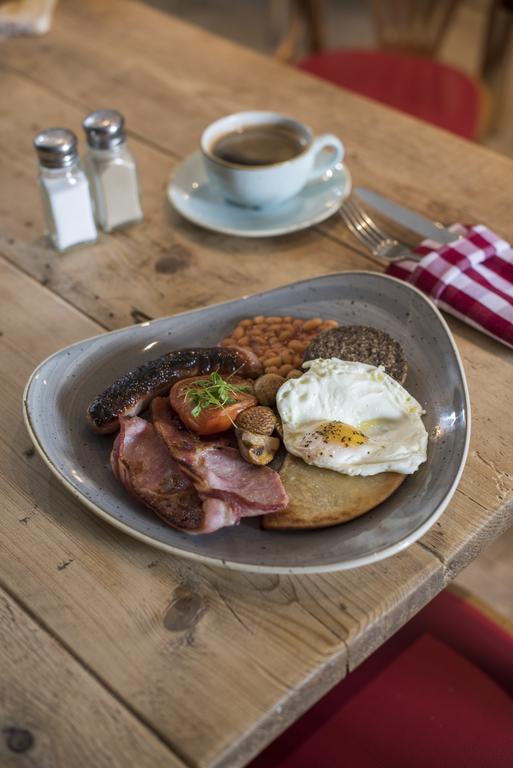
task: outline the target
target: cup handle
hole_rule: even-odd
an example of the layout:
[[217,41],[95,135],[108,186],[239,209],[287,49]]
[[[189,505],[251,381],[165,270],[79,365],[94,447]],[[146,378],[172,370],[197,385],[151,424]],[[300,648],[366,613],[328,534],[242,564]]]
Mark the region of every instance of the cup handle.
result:
[[[344,156],[344,147],[341,141],[333,134],[322,134],[314,139],[311,150],[315,157],[314,162],[314,167],[308,179],[308,182],[316,181],[321,179],[327,171],[332,170],[337,164],[341,162]],[[330,155],[324,162],[318,163],[317,159],[322,151],[329,147],[335,150],[334,155]]]

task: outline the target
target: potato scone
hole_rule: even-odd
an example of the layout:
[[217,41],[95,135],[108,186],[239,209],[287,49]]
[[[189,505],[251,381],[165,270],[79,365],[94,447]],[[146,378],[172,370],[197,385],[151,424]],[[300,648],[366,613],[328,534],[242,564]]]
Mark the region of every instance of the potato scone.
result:
[[366,477],[352,477],[306,464],[303,460],[288,453],[279,472],[289,500],[287,508],[281,512],[264,515],[261,519],[262,528],[269,530],[313,529],[332,526],[349,521],[369,511],[387,499],[405,480],[406,475],[389,472]]
[[385,332],[371,327],[355,325],[333,328],[323,331],[306,348],[303,357],[304,362],[320,358],[328,359],[333,357],[352,362],[359,362],[377,366],[383,366],[386,372],[401,384],[405,382],[407,375],[407,361],[401,345]]

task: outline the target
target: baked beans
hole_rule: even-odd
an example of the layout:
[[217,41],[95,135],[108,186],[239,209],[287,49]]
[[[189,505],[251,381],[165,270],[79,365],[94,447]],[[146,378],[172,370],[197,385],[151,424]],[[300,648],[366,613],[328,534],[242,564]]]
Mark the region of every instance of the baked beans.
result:
[[220,346],[246,346],[252,349],[261,361],[266,373],[276,373],[287,378],[296,377],[303,373],[300,369],[304,351],[311,341],[321,332],[340,325],[336,320],[324,320],[318,317],[307,319],[288,316],[259,316],[241,320],[231,333],[220,342]]

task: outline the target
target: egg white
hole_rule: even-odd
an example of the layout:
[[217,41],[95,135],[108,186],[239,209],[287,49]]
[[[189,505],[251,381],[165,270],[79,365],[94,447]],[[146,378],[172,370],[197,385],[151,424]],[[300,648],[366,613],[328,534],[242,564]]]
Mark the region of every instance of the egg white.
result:
[[[276,402],[283,426],[283,440],[288,451],[310,464],[350,475],[372,475],[389,471],[411,475],[426,460],[428,435],[421,418],[424,412],[421,406],[402,386],[379,367],[332,358],[309,361],[302,366],[308,370],[301,377],[286,381],[277,392]],[[363,433],[364,439],[358,437],[358,432]]]

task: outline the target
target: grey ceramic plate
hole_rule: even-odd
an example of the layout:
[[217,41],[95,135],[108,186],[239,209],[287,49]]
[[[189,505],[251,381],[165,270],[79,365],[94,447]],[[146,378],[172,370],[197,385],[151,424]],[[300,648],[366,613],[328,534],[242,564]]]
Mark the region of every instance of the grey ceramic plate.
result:
[[[376,273],[348,272],[304,281],[260,294],[100,335],[63,349],[44,361],[32,374],[24,395],[24,415],[34,445],[59,480],[90,509],[124,532],[176,555],[243,570],[288,573],[332,571],[372,563],[398,552],[419,538],[439,518],[455,491],[466,458],[470,428],[470,414],[466,382],[459,355],[446,324],[439,312],[420,292],[397,280]],[[397,492],[375,510],[353,521],[333,528],[307,532],[267,532],[260,529],[257,519],[244,520],[241,525],[208,535],[190,536],[168,527],[130,497],[113,477],[108,463],[113,437],[93,435],[85,421],[86,405],[118,375],[169,350],[180,347],[215,344],[241,318],[257,314],[337,317],[342,323],[362,323],[386,330],[403,345],[410,365],[406,387],[428,412],[424,420],[430,436],[427,462],[403,483]]]

